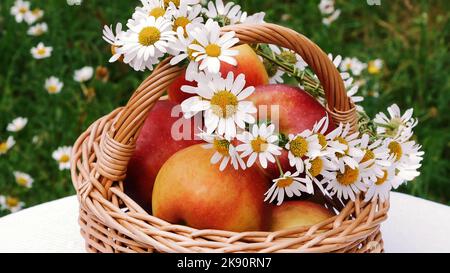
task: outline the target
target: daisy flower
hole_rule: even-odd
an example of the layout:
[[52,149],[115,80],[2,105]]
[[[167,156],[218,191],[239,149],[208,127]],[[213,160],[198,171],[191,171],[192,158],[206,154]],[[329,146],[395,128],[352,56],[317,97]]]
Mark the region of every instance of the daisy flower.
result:
[[304,170],[304,157],[308,157],[313,159],[321,155],[321,150],[322,146],[319,142],[318,136],[314,134],[311,130],[306,130],[301,133],[296,135],[292,134],[289,135],[289,140],[285,147],[288,151],[288,157],[291,168],[295,166],[298,172],[302,173]]
[[413,113],[413,109],[408,109],[402,116],[400,109],[396,103],[387,108],[389,115],[389,117],[383,112],[378,113],[375,117],[374,121],[377,126],[377,134],[394,138],[400,137],[405,138],[409,138],[412,133],[412,129],[417,125],[418,121],[412,117]]
[[341,13],[341,10],[339,9],[337,9],[330,15],[322,19],[322,23],[327,26],[331,25],[332,23],[338,19]]
[[370,183],[370,178],[373,174],[369,167],[372,163],[372,161],[361,163],[361,157],[354,159],[356,166],[352,167],[348,165],[344,162],[342,158],[338,158],[339,164],[337,164],[344,167],[336,173],[336,179],[326,181],[327,184],[326,189],[332,196],[337,194],[337,196],[340,200],[345,199],[351,199],[353,202],[356,198],[356,195],[361,192],[365,192],[367,188],[366,184]]
[[0,155],[6,154],[15,144],[16,143],[13,136],[9,136],[7,140],[3,142],[0,142]]
[[20,23],[24,21],[25,17],[25,16],[30,9],[30,2],[28,1],[16,0],[10,11],[11,15],[15,16],[15,18],[16,22]]
[[[63,86],[64,85],[57,77],[51,76],[45,80],[45,84],[44,86],[48,93],[51,94],[55,94],[60,93]],[[82,77],[78,77],[76,78],[80,78]]]
[[103,40],[110,44],[110,45],[117,46],[118,37],[123,33],[122,29],[122,25],[121,23],[117,23],[115,29],[116,34],[114,34],[113,28],[112,24],[111,26],[105,25],[103,31],[103,37],[102,35]]
[[248,16],[247,12],[243,12],[239,20],[239,23],[246,24],[260,24],[265,23],[265,12],[261,12]]
[[7,131],[12,132],[18,132],[22,130],[27,124],[28,123],[28,119],[27,118],[19,117],[15,119],[11,122],[11,123],[7,125]]
[[180,6],[177,10],[175,7],[172,2],[170,5],[171,6],[173,10],[172,14],[173,18],[172,17],[173,25],[173,30],[176,31],[181,27],[184,31],[184,35],[187,36],[188,32],[187,34],[186,28],[191,24],[198,24],[203,23],[203,19],[200,15],[202,9],[201,5],[196,5],[191,7],[186,5]]
[[335,10],[334,4],[335,4],[334,0],[321,0],[318,6],[320,11],[323,15],[328,15],[334,12]]
[[283,70],[277,69],[274,75],[272,75],[269,79],[269,83],[271,84],[284,83],[284,81],[283,77],[285,73]]
[[160,0],[141,0],[141,2],[143,6],[141,7],[137,7],[135,12],[133,13],[132,18],[137,21],[150,17],[158,18],[163,17],[169,20],[170,16],[170,15],[167,11],[167,9],[164,3],[164,1]]
[[367,64],[364,63],[359,60],[360,59],[354,58],[345,58],[342,62],[340,66],[340,69],[343,71],[348,71],[352,73],[353,75],[357,76],[361,75],[362,71],[367,68]]
[[339,127],[332,131],[328,133],[327,132],[329,128],[329,118],[328,114],[320,120],[314,124],[312,132],[317,136],[319,143],[321,146],[321,150],[323,154],[330,155],[334,155],[337,153],[344,154],[344,152],[347,148],[347,145],[343,144],[336,140],[336,139],[341,132],[342,131]]
[[220,62],[223,61],[236,67],[237,63],[235,57],[240,53],[236,50],[229,49],[238,43],[239,39],[235,37],[235,32],[228,32],[222,35],[221,34],[221,29],[218,23],[211,20],[207,20],[206,27],[209,31],[205,32],[194,31],[192,34],[194,41],[195,39],[198,43],[194,43],[189,46],[189,49],[193,50],[192,56],[195,58],[195,61],[200,63],[199,69],[203,70],[207,69],[210,73],[219,73],[220,69]]
[[50,57],[53,50],[53,48],[51,47],[46,47],[42,42],[37,45],[37,46],[32,48],[31,51],[32,56],[36,59],[42,59]]
[[44,16],[44,12],[42,9],[36,8],[32,10],[27,11],[24,18],[25,22],[29,25],[31,25],[38,21],[39,20]]
[[200,3],[200,0],[163,0],[164,4],[164,5],[166,8],[170,6],[172,4],[177,8],[179,8],[181,6],[189,6],[196,5]]
[[[357,95],[357,94],[359,90],[359,86],[357,85],[355,85],[348,89],[347,94],[348,98],[354,103],[357,111],[362,112],[364,111],[364,109],[359,103],[363,102],[365,97]],[[352,80],[351,78],[350,80]]]
[[161,17],[157,18],[153,17],[148,17],[144,19],[141,19],[135,24],[129,22],[127,25],[129,28],[125,35],[121,35],[116,43],[118,47],[116,53],[119,57],[112,57],[118,59],[122,55],[124,56],[123,62],[129,64],[137,71],[139,71],[146,67],[152,70],[154,64],[158,62],[158,58],[162,57],[167,51],[169,43],[175,41],[175,32],[172,31],[172,22]]
[[[345,128],[342,124],[331,133],[335,137],[333,141],[336,141],[346,146],[346,148],[343,152],[339,151],[335,151],[335,158],[336,158],[335,162],[338,166],[341,173],[343,173],[346,167],[347,166],[355,170],[358,166],[358,162],[363,158],[364,154],[362,150],[357,147],[361,142],[358,132],[350,134],[350,124],[346,123]],[[355,158],[360,158],[360,160],[355,160]]]
[[87,66],[75,71],[74,74],[74,80],[81,83],[89,81],[93,76],[94,75],[94,71],[93,67]]
[[[335,67],[339,70],[340,70],[340,66],[343,60],[341,55],[337,55],[334,57],[333,58],[333,54],[329,53],[328,56],[328,57],[333,63]],[[341,78],[345,81],[349,79],[350,78],[350,74],[348,72],[344,72],[340,71]],[[348,87],[347,85],[346,88]]]
[[21,210],[25,205],[25,203],[20,201],[20,199],[14,197],[8,196],[0,196],[0,208],[3,209],[8,210],[12,213],[14,213]]
[[290,198],[294,196],[301,196],[301,192],[311,193],[309,194],[313,193],[305,186],[303,180],[302,182],[298,176],[298,173],[291,174],[291,172],[287,172],[280,178],[273,180],[273,184],[269,190],[265,193],[265,197],[264,202],[269,201],[269,203],[273,202],[276,197],[277,201],[277,205],[280,206],[283,202],[286,194]]
[[245,101],[254,91],[255,87],[245,87],[246,82],[244,74],[240,74],[235,78],[233,72],[229,72],[226,79],[222,78],[219,74],[199,74],[197,78],[198,87],[188,86],[182,86],[181,90],[188,93],[197,95],[182,102],[181,106],[186,118],[190,118],[197,113],[204,111],[204,117],[207,133],[210,134],[216,131],[220,135],[225,135],[226,138],[232,138],[236,136],[237,132],[237,128],[245,129],[246,123],[251,124],[255,123],[255,119],[253,115],[258,111],[251,101]]
[[63,146],[54,151],[52,155],[53,159],[55,159],[59,164],[59,169],[62,170],[66,169],[70,169],[70,164],[72,148],[71,146]]
[[281,155],[282,148],[277,145],[278,140],[278,136],[275,132],[275,125],[273,124],[269,125],[263,124],[260,126],[256,125],[253,125],[251,133],[246,131],[241,134],[237,135],[237,139],[243,143],[236,147],[237,152],[242,152],[241,157],[249,157],[247,163],[247,167],[252,167],[258,158],[260,164],[263,168],[267,168],[268,162],[275,163],[276,160],[275,157]]
[[185,31],[182,27],[177,29],[177,37],[176,41],[170,44],[170,48],[172,49],[174,57],[170,61],[171,65],[175,65],[181,62],[186,59],[190,61],[187,68],[185,77],[187,81],[193,81],[197,77],[199,64],[195,60],[194,56],[192,55],[195,51],[189,48],[192,44],[198,43],[193,39],[191,34],[194,28],[198,31],[206,28],[202,25],[195,25],[191,24],[186,27],[187,36],[185,35]]
[[28,35],[33,36],[40,36],[47,32],[48,30],[48,25],[45,23],[40,23],[30,27],[27,32]]
[[14,172],[13,172],[15,179],[16,183],[20,186],[27,188],[31,188],[34,181],[34,180],[29,174],[22,172],[16,171]]
[[370,143],[369,140],[370,140],[369,135],[365,134],[361,137],[361,142],[359,148],[365,153],[361,161],[362,163],[367,162],[370,160],[373,162],[369,167],[373,172],[374,175],[371,180],[375,180],[375,176],[383,176],[383,170],[392,165],[388,147],[385,145],[381,139],[374,141],[376,142]]
[[386,144],[389,150],[389,154],[393,157],[394,164],[398,171],[397,175],[403,179],[407,181],[411,181],[421,174],[417,171],[421,166],[421,162],[423,159],[424,153],[421,149],[421,146],[414,141],[410,141],[399,138],[394,139],[387,139]]
[[211,159],[211,164],[217,164],[220,162],[219,170],[222,171],[228,166],[226,165],[231,165],[237,170],[240,168],[244,170],[247,168],[243,160],[236,150],[236,149],[231,142],[223,137],[216,134],[209,134],[204,132],[198,135],[205,141],[209,143],[204,145],[203,144],[203,148],[208,149],[214,149],[215,151]]
[[367,202],[371,200],[375,203],[379,198],[383,202],[389,200],[389,195],[390,191],[394,188],[394,185],[398,185],[402,183],[400,178],[396,176],[396,172],[395,168],[391,166],[386,168],[382,170],[382,174],[376,177],[376,180],[372,181],[368,187],[366,192],[364,201]]
[[368,72],[371,74],[378,74],[380,73],[382,68],[383,68],[383,60],[379,59],[375,59],[375,60],[369,62],[368,65]]
[[305,177],[299,179],[304,182],[313,194],[314,190],[313,183],[315,183],[322,192],[324,194],[329,195],[323,186],[323,184],[327,183],[331,180],[336,180],[336,175],[337,167],[328,156],[319,156],[314,159],[306,158],[304,162],[305,166]]
[[233,25],[237,23],[241,18],[242,14],[241,7],[232,2],[228,2],[225,6],[222,0],[216,0],[215,2],[213,1],[208,2],[207,8],[204,8],[203,11],[207,17],[216,21],[219,21],[223,23],[223,25]]

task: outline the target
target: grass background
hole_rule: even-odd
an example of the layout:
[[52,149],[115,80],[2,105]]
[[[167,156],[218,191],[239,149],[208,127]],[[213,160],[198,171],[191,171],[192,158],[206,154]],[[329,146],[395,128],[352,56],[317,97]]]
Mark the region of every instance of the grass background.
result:
[[[0,0],[0,106],[0,140],[4,140],[10,135],[6,130],[6,125],[17,116],[28,117],[29,123],[23,131],[13,134],[17,142],[16,146],[5,155],[0,156],[0,195],[16,195],[29,206],[74,194],[68,171],[59,172],[57,164],[51,157],[52,152],[60,146],[73,144],[76,139],[92,122],[126,102],[146,74],[133,72],[125,65],[107,63],[110,55],[108,46],[101,39],[102,26],[120,21],[124,23],[139,1],[97,0],[85,0],[81,6],[68,6],[64,0],[30,0],[32,7],[41,7],[45,12],[44,20],[49,25],[49,32],[39,38],[26,35],[28,27],[25,23],[17,24],[9,12],[14,0]],[[401,191],[450,205],[450,140],[449,119],[450,80],[449,74],[450,62],[449,44],[450,38],[450,3],[446,0],[417,0],[381,1],[381,6],[370,6],[364,1],[352,1],[336,0],[336,7],[342,10],[340,18],[329,27],[324,26],[318,6],[319,0],[288,1],[258,0],[241,0],[236,2],[249,12],[266,11],[266,20],[293,28],[309,37],[325,51],[350,57],[357,57],[365,62],[377,58],[385,60],[385,67],[379,76],[368,78],[366,93],[380,92],[380,98],[367,97],[364,105],[369,114],[373,115],[395,102],[404,110],[413,106],[416,115],[421,121],[416,129],[417,139],[424,147],[426,153],[421,176]],[[93,79],[88,85],[95,88],[97,95],[91,102],[87,102],[78,83],[73,80],[73,71],[87,65],[92,66],[104,65],[111,71],[110,80],[106,83]],[[51,59],[33,60],[29,50],[41,41],[54,48]],[[15,170],[27,172],[36,179],[32,189],[23,189],[15,184],[13,174]],[[44,90],[44,80],[53,75],[58,77],[65,83],[61,93],[51,96]],[[41,139],[36,144],[31,142],[34,135]]]

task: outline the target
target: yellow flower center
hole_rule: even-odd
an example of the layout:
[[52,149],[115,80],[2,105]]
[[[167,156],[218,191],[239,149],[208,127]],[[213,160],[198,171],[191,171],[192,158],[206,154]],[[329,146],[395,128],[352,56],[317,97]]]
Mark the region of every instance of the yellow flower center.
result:
[[161,33],[158,28],[154,27],[146,27],[142,29],[139,34],[139,43],[144,46],[150,46],[156,43],[160,39],[161,35]]
[[400,127],[405,125],[401,118],[393,118],[386,127],[386,134],[389,136],[396,136]]
[[205,48],[206,54],[210,57],[219,57],[221,54],[221,47],[219,45],[215,44],[210,44]]
[[359,169],[357,168],[353,169],[348,166],[345,166],[345,168],[344,173],[338,173],[336,177],[339,183],[345,186],[348,186],[354,184],[357,180],[359,176]]
[[[188,59],[191,61],[195,61],[195,57],[192,55],[198,51],[192,49],[188,47],[187,53],[188,55]],[[200,44],[197,40],[193,40],[191,44],[192,45],[200,45]]]
[[68,155],[62,155],[59,160],[60,163],[66,163],[70,161],[70,156]]
[[212,107],[213,113],[220,117],[226,118],[236,113],[238,104],[238,100],[236,96],[230,92],[226,90],[225,90],[217,92],[217,93],[212,97],[210,102]]
[[290,64],[296,64],[297,61],[296,56],[293,52],[285,50],[280,55],[281,58]]
[[230,145],[229,141],[222,139],[215,139],[213,143],[214,146],[217,152],[224,156],[229,156],[229,145]]
[[304,156],[305,156],[308,151],[308,143],[306,139],[302,137],[298,136],[300,137],[297,137],[290,142],[290,150],[293,155],[300,158]]
[[55,85],[51,85],[47,87],[49,88],[47,89],[49,93],[53,93],[52,94],[57,92],[58,91],[58,87]]
[[24,177],[20,176],[22,177],[18,177],[16,180],[17,184],[21,186],[26,186],[28,184],[28,180]]
[[388,176],[388,172],[385,170],[383,171],[384,173],[383,177],[379,178],[377,176],[377,180],[375,184],[379,186],[380,185],[384,184],[387,180]]
[[36,16],[40,15],[41,11],[39,8],[35,8],[32,12],[32,14]]
[[395,156],[397,162],[398,161],[402,158],[403,153],[401,144],[395,141],[393,141],[389,143],[388,148],[390,152],[390,154]]
[[166,11],[164,8],[160,7],[155,7],[157,8],[153,8],[149,13],[149,16],[153,16],[153,17],[157,18],[161,17],[165,15]]
[[181,27],[183,28],[185,32],[185,37],[186,35],[186,26],[192,22],[186,17],[182,16],[177,18],[176,18],[173,24],[173,30],[175,31],[179,28],[177,27]]
[[253,151],[258,153],[266,151],[268,147],[268,142],[264,139],[258,136],[257,138],[251,141],[251,146],[253,150]]
[[37,50],[37,54],[40,55],[45,55],[46,53],[47,52],[45,48],[40,48]]
[[182,0],[164,0],[163,3],[164,1],[164,6],[167,8],[171,2],[177,7],[181,6],[180,5],[180,1]]
[[24,14],[29,11],[28,10],[28,9],[24,7],[22,7],[19,9],[19,13]]
[[319,143],[322,147],[322,150],[326,148],[327,144],[328,144],[325,136],[324,135],[319,133],[320,134],[317,134],[318,139]]
[[8,150],[8,146],[6,142],[2,142],[4,143],[0,143],[0,153],[6,153]]
[[286,178],[279,179],[276,183],[277,187],[280,188],[284,188],[288,187],[292,185],[294,181],[294,179],[290,177],[286,177]]
[[361,163],[362,163],[366,162],[375,158],[375,156],[374,152],[369,149],[368,148],[365,152],[365,153],[361,161]]
[[348,143],[343,137],[337,137],[335,140],[342,144],[346,145],[347,147],[347,148],[344,152],[344,154],[340,153],[336,153],[336,157],[341,158],[345,155],[348,154],[349,150]]
[[6,197],[6,202],[7,206],[13,208],[11,207],[15,207],[19,204],[19,200],[18,198],[10,197]]
[[380,73],[380,68],[376,65],[374,61],[370,61],[368,65],[368,72],[371,74],[376,74]]
[[323,161],[318,156],[317,158],[311,161],[311,166],[309,170],[309,173],[314,177],[318,177],[323,169]]

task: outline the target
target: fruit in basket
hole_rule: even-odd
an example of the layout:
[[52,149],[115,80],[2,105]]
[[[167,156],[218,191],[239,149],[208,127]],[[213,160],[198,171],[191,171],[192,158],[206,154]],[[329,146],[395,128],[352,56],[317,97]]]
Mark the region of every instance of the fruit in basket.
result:
[[171,117],[172,111],[177,105],[169,101],[158,101],[150,112],[137,140],[135,151],[129,163],[127,173],[127,177],[124,184],[126,193],[135,201],[145,209],[151,211],[151,199],[154,181],[160,169],[166,160],[170,158],[173,154],[182,149],[200,142],[194,139],[194,132],[190,128],[195,128],[193,119],[185,122],[192,125],[188,128],[184,128],[190,135],[188,140],[177,140],[172,137],[172,128],[178,128],[172,125],[176,122],[180,122],[181,113],[178,117]]
[[[224,62],[221,62],[221,70],[222,76],[226,76],[230,71],[234,72],[235,77],[236,76],[242,73],[246,75],[246,86],[255,86],[267,84],[270,80],[263,64],[255,52],[250,46],[245,44],[233,48],[233,50],[238,50],[240,54],[235,57],[238,64],[234,66]],[[181,91],[181,87],[184,85],[195,85],[195,83],[185,80],[185,70],[168,88],[169,99],[174,102],[180,104],[186,99],[194,95]]]
[[152,203],[154,216],[175,224],[183,224],[200,229],[215,229],[241,232],[262,230],[266,227],[265,222],[267,205],[263,202],[264,194],[268,187],[268,181],[257,167],[239,171],[229,166],[221,173],[219,166],[211,164],[210,160],[215,150],[204,148],[200,145],[195,145],[180,151],[167,160],[158,174],[154,187]]
[[307,201],[288,201],[279,206],[273,205],[271,212],[270,231],[275,231],[293,228],[297,227],[308,226],[314,225],[334,216],[331,212],[324,207],[316,203],[311,202]]
[[[254,103],[258,110],[258,118],[260,121],[266,119],[275,124],[279,129],[279,133],[283,134],[286,138],[290,134],[295,134],[300,133],[307,129],[313,129],[314,124],[322,119],[326,114],[326,109],[314,98],[302,89],[288,85],[282,84],[272,84],[268,85],[257,86],[255,92],[247,99]],[[264,171],[271,178],[279,178],[279,172],[276,163],[270,163]],[[289,166],[288,153],[284,151],[279,158],[284,171],[288,171],[295,172],[295,169]],[[333,122],[330,122],[329,129],[330,130],[335,128]]]

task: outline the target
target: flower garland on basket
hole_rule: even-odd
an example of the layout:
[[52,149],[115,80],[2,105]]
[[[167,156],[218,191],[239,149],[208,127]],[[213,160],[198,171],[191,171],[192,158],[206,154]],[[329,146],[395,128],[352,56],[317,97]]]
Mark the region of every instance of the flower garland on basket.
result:
[[[141,0],[142,6],[138,7],[124,29],[119,22],[114,31],[112,26],[105,26],[103,39],[111,44],[113,55],[109,62],[121,61],[138,71],[152,70],[162,59],[171,56],[171,65],[187,66],[186,81],[196,82],[196,86],[182,86],[181,91],[194,95],[182,102],[181,107],[186,119],[201,113],[204,119],[204,127],[199,135],[206,143],[203,148],[216,150],[211,159],[211,164],[217,164],[221,171],[227,168],[246,169],[258,163],[264,169],[272,162],[278,166],[279,174],[265,194],[265,201],[281,205],[286,199],[303,194],[315,194],[315,190],[327,198],[336,197],[342,201],[355,199],[358,194],[365,193],[365,201],[388,200],[390,191],[417,177],[424,153],[412,137],[417,120],[412,117],[413,110],[409,109],[403,114],[395,103],[387,109],[389,115],[380,112],[372,121],[361,106],[357,105],[359,120],[359,131],[352,133],[350,124],[339,124],[337,128],[331,127],[331,119],[327,116],[316,122],[313,128],[294,134],[284,135],[276,132],[276,126],[269,120],[260,123],[255,117],[257,110],[253,102],[246,99],[256,91],[254,86],[246,87],[245,75],[229,73],[225,76],[219,72],[222,64],[236,65],[237,50],[232,48],[240,42],[233,32],[221,33],[221,26],[237,24],[255,24],[264,23],[264,13],[249,15],[232,2],[225,4],[220,0],[211,1],[202,6],[198,0]],[[264,62],[272,83],[283,82],[283,77],[287,75],[295,79],[302,88],[324,105],[324,91],[314,73],[297,53],[272,45],[258,44],[251,46]],[[348,72],[343,72],[342,76],[349,96],[354,103],[362,101],[363,97],[355,96],[359,87]],[[280,161],[281,152],[287,152],[289,164],[296,172],[284,170]],[[328,56],[337,68],[341,67],[342,57]]]

